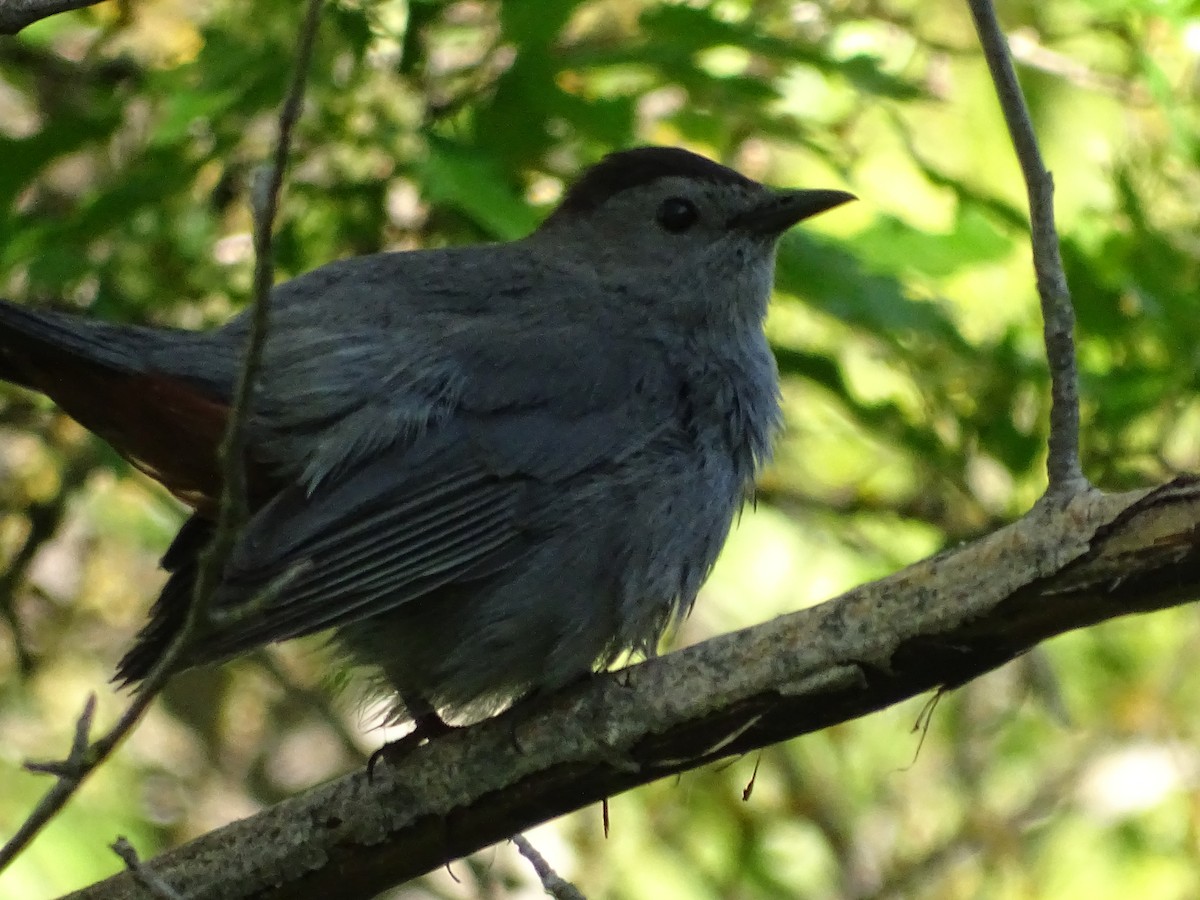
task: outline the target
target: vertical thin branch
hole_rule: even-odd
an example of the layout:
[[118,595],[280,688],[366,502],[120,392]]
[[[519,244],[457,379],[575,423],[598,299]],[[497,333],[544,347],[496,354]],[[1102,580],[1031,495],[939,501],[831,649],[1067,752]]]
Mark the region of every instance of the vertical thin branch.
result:
[[254,299],[244,359],[232,403],[230,419],[221,449],[222,475],[222,493],[216,531],[197,574],[193,607],[209,596],[218,581],[226,558],[247,515],[245,458],[246,434],[255,382],[260,368],[269,325],[271,289],[273,285],[273,229],[294,128],[300,114],[322,1],[309,0],[303,25],[292,84],[280,114],[278,140],[273,161],[265,177],[259,174],[252,181],[250,190],[254,227],[255,270],[254,275]]
[[17,590],[42,547],[55,536],[65,515],[70,498],[81,485],[91,470],[96,458],[91,443],[76,447],[63,448],[66,458],[61,468],[59,489],[51,499],[30,505],[25,512],[30,527],[24,540],[11,558],[5,570],[0,573],[0,620],[8,623],[20,678],[26,678],[32,673],[33,663],[15,607]]
[[1032,250],[1044,325],[1044,336],[1051,378],[1051,401],[1047,498],[1063,498],[1089,488],[1080,464],[1079,443],[1080,412],[1074,336],[1075,316],[1060,253],[1053,208],[1054,181],[1043,161],[1025,100],[1014,70],[1007,44],[990,0],[967,0],[1027,188],[1030,211]]
[[11,839],[0,848],[0,872],[9,864],[68,801],[87,777],[106,760],[137,723],[174,670],[197,626],[207,618],[209,599],[218,582],[225,558],[246,516],[244,459],[246,424],[250,412],[251,397],[267,333],[270,293],[273,280],[272,233],[294,128],[302,104],[323,0],[308,0],[293,76],[280,116],[279,136],[268,178],[252,188],[256,256],[254,308],[246,355],[231,409],[227,433],[221,449],[223,485],[218,525],[212,544],[202,560],[195,593],[182,627],[139,687],[137,694],[112,728],[94,742],[88,743],[95,698],[91,699],[76,725],[76,738],[67,760],[56,763],[26,765],[30,770],[52,773],[58,778]]

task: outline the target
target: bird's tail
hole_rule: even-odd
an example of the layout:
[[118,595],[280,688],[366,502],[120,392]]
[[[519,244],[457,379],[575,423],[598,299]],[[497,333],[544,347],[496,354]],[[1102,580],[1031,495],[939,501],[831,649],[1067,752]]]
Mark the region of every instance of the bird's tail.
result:
[[91,321],[63,313],[34,310],[0,299],[0,378],[51,395],[55,370],[60,366],[71,368],[87,365],[112,371],[130,372],[137,368],[136,357],[121,325]]
[[213,334],[108,323],[57,312],[37,311],[0,299],[0,378],[47,395],[70,415],[185,500],[197,506],[200,497],[214,496],[219,488],[216,458],[228,414],[229,395],[236,371],[235,354]]

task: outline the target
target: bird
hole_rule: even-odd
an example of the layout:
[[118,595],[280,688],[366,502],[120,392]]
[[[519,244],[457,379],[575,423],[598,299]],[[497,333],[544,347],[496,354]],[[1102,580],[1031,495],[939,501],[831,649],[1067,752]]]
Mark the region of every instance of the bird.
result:
[[[389,718],[435,732],[440,723],[489,716],[520,697],[553,691],[635,650],[652,655],[667,625],[691,610],[781,425],[778,373],[764,332],[778,238],[795,223],[855,199],[840,189],[776,190],[683,148],[647,146],[612,152],[582,173],[536,230],[512,242],[379,253],[333,261],[272,288],[262,363],[244,419],[247,514],[175,670],[217,664],[267,644],[324,631],[390,704]],[[0,379],[42,393],[182,501],[191,512],[161,560],[167,580],[114,679],[137,689],[182,627],[219,510],[222,484],[219,456],[250,330],[248,312],[206,332],[115,323],[3,301],[0,305]]]

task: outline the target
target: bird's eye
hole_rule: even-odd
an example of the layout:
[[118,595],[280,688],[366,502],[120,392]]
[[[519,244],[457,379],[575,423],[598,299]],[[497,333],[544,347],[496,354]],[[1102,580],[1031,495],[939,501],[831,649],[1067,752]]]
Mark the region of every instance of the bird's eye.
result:
[[700,217],[694,204],[689,199],[674,197],[664,200],[659,207],[656,216],[657,223],[667,231],[674,233],[680,233],[691,227]]

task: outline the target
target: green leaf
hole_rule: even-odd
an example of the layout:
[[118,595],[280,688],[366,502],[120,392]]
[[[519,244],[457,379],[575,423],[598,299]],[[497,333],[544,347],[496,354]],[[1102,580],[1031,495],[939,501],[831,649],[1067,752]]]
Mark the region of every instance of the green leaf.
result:
[[541,47],[550,43],[558,34],[582,0],[513,0],[500,6],[502,29],[505,36],[521,47]]
[[537,224],[538,217],[512,185],[511,177],[497,166],[493,160],[472,149],[445,141],[438,141],[430,144],[429,155],[417,168],[427,196],[433,201],[450,205],[465,214],[496,240],[511,240],[528,234]]
[[121,121],[119,110],[115,104],[105,104],[78,116],[70,115],[48,121],[42,129],[28,137],[15,139],[0,137],[0,158],[4,161],[0,168],[0,208],[9,209],[18,195],[36,175],[57,159],[88,146],[98,144],[109,138]]
[[936,233],[920,230],[893,216],[882,214],[867,228],[854,236],[854,249],[876,269],[901,272],[907,269],[934,277],[945,277],[965,268],[1004,259],[1012,252],[1013,240],[1008,233],[999,229],[977,207],[961,207],[952,232]]
[[910,298],[896,276],[867,273],[855,255],[844,246],[831,240],[797,232],[785,236],[780,243],[777,260],[777,287],[801,298],[823,312],[853,327],[864,329],[893,343],[915,334],[937,338],[953,348],[965,351],[969,350],[951,319],[935,304]]

